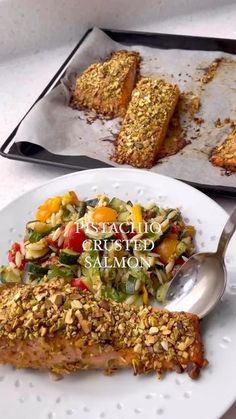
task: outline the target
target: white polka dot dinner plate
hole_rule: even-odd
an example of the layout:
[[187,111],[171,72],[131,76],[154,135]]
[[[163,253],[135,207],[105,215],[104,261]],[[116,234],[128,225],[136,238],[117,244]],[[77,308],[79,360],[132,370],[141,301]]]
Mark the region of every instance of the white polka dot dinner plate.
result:
[[[98,418],[115,419],[180,419],[219,419],[236,399],[236,259],[235,254],[236,238],[233,238],[227,253],[228,285],[226,293],[214,312],[202,322],[202,333],[209,366],[202,370],[200,378],[196,381],[191,380],[188,376],[170,372],[160,381],[153,375],[134,377],[131,370],[119,371],[109,378],[99,371],[83,372],[67,377],[60,381],[51,381],[47,373],[28,370],[16,370],[9,366],[0,366],[0,419],[75,419],[94,419]],[[225,211],[213,201],[203,194],[193,188],[173,179],[141,170],[117,169],[118,168],[84,171],[57,178],[21,196],[0,212],[1,229],[0,242],[0,263],[6,262],[6,251],[12,241],[18,241],[21,237],[26,221],[32,219],[37,206],[49,196],[61,194],[65,191],[74,189],[81,198],[90,198],[99,193],[105,193],[112,197],[116,196],[126,199],[143,202],[154,200],[162,206],[180,207],[187,221],[196,226],[197,230],[196,238],[198,250],[216,251],[217,241],[227,217]]]

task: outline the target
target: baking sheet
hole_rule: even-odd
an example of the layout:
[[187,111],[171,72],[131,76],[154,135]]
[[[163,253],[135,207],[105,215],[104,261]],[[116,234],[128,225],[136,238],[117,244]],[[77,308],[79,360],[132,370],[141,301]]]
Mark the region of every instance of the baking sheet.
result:
[[[177,83],[181,90],[186,92],[191,91],[196,95],[200,95],[201,107],[197,117],[203,118],[205,122],[200,125],[188,122],[190,118],[182,116],[182,126],[187,132],[187,139],[190,143],[180,152],[176,155],[163,159],[150,170],[185,180],[210,185],[236,186],[236,175],[223,176],[221,169],[213,167],[208,161],[208,156],[211,149],[225,138],[230,129],[229,125],[225,125],[221,128],[215,128],[214,123],[220,116],[221,120],[227,118],[235,119],[236,95],[234,86],[236,63],[233,55],[220,52],[177,50],[173,49],[169,50],[138,46],[126,47],[125,48],[139,51],[143,58],[141,69],[142,75],[165,78],[171,82]],[[73,110],[68,105],[75,77],[92,63],[105,58],[113,51],[124,48],[124,46],[115,42],[100,30],[95,28],[88,36],[74,57],[67,70],[66,75],[58,86],[40,101],[36,105],[20,126],[15,138],[16,142],[26,141],[40,145],[52,153],[70,156],[87,156],[104,162],[114,166],[119,166],[109,160],[114,148],[113,142],[120,125],[120,120],[105,121],[98,119],[94,119],[94,115],[88,112]],[[214,59],[225,57],[225,62],[221,63],[213,80],[204,86],[204,90],[200,89],[200,80],[203,74],[203,69],[209,65]]]

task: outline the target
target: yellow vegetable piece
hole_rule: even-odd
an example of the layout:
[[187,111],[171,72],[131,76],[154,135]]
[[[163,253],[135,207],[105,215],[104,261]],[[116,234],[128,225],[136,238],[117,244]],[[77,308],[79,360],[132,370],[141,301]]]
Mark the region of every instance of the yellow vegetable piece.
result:
[[143,223],[142,210],[140,205],[134,205],[131,209],[132,218],[134,230],[137,232],[135,233],[142,233],[143,231],[143,227],[144,227]]
[[179,242],[175,236],[174,235],[169,237],[164,238],[160,244],[154,249],[155,252],[159,254],[161,262],[162,262],[165,264],[166,264],[170,261],[171,257],[175,254],[177,246]]
[[42,222],[44,222],[54,213],[58,212],[60,208],[62,199],[61,198],[60,196],[55,196],[57,197],[49,198],[37,209],[36,214],[36,220],[38,220]]
[[93,213],[93,220],[96,224],[97,223],[114,222],[117,218],[118,215],[116,210],[109,207],[98,207],[97,209],[96,207]]
[[76,204],[80,201],[79,200],[75,192],[73,191],[69,191],[65,193],[62,198],[62,205],[64,206],[68,204]]
[[142,287],[143,293],[143,297],[142,295],[143,299],[143,302],[146,306],[148,303],[148,299],[149,301],[148,294],[147,290],[144,284]]
[[190,225],[186,225],[184,230],[185,234],[185,236],[189,236],[188,235],[192,238],[195,236],[196,232],[195,228],[193,227],[195,226]]

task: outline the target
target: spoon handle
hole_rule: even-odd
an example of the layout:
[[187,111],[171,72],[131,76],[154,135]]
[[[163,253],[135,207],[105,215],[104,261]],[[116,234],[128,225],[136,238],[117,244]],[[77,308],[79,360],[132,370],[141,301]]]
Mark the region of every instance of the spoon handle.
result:
[[236,229],[236,207],[235,207],[232,212],[221,234],[217,250],[217,255],[221,256],[223,259],[229,242]]

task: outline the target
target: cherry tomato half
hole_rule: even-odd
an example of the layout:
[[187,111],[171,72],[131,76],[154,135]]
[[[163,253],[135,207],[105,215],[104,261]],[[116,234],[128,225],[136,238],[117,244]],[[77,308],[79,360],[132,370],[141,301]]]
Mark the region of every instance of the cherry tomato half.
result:
[[84,283],[80,278],[76,278],[72,279],[70,283],[72,287],[75,287],[81,290],[88,290],[87,286]]
[[[15,242],[16,243],[13,243],[11,248],[8,253],[8,261],[14,263],[15,265],[15,257],[17,252],[20,252],[21,254],[21,248],[19,243]],[[25,261],[23,258],[21,264],[18,268],[21,270],[23,270],[25,265]]]
[[96,207],[93,213],[93,221],[97,223],[108,222],[113,222],[117,219],[118,213],[117,215],[117,211],[112,208],[108,207]]
[[178,234],[180,232],[180,228],[179,225],[175,224],[174,223],[171,227],[171,233],[176,234]]
[[83,230],[82,229],[78,229],[77,231],[77,226],[75,223],[69,230],[64,242],[63,248],[67,248],[80,253],[83,251],[83,243],[87,238]]
[[[126,235],[128,240],[129,240],[136,235],[136,233],[131,231],[131,226],[127,225],[122,225],[122,229],[124,233],[125,232]],[[117,232],[115,234],[116,239],[120,240],[124,240],[121,229],[119,225],[117,225],[116,228]]]

